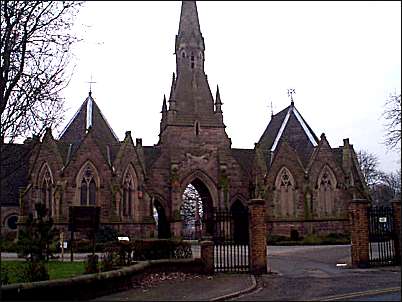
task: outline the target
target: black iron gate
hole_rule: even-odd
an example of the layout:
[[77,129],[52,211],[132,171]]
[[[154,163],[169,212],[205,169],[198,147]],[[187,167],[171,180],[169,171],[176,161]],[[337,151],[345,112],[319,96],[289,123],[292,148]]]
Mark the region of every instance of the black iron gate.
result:
[[[240,211],[231,211],[227,209],[214,209],[213,214],[214,229],[213,233],[214,251],[214,268],[215,272],[224,272],[249,273],[249,251],[248,228],[248,213],[247,209]],[[243,221],[243,224],[241,228],[239,226]]]
[[396,233],[394,229],[393,218],[393,209],[390,207],[370,207],[368,210],[369,234],[369,263],[371,266],[382,265],[380,266],[389,265],[396,265],[398,263],[395,251],[395,245]]

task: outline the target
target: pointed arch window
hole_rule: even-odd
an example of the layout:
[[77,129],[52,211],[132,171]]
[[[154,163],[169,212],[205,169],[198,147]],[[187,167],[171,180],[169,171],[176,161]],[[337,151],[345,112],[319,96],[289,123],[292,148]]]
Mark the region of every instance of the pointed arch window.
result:
[[317,211],[319,215],[328,215],[333,213],[334,209],[334,201],[335,193],[334,191],[336,187],[336,179],[334,174],[330,168],[326,165],[321,172],[318,181],[318,200]]
[[83,176],[81,181],[80,200],[81,205],[96,205],[96,190],[95,175],[93,170],[91,166],[87,165],[84,171]]
[[42,173],[43,175],[41,179],[40,188],[40,200],[45,204],[47,209],[49,210],[49,213],[52,217],[53,215],[54,208],[53,204],[52,191],[52,186],[53,182],[49,168],[46,164],[43,169],[44,169],[44,173]]
[[124,178],[123,185],[123,215],[124,216],[132,217],[133,215],[133,211],[134,203],[133,205],[134,195],[134,187],[135,189],[134,179],[130,170],[127,170],[126,174]]
[[294,178],[290,171],[285,167],[283,167],[278,174],[276,179],[275,186],[278,190],[277,197],[277,203],[278,211],[281,215],[286,216],[290,216],[294,215],[295,207],[295,196],[294,192],[295,188],[295,183]]

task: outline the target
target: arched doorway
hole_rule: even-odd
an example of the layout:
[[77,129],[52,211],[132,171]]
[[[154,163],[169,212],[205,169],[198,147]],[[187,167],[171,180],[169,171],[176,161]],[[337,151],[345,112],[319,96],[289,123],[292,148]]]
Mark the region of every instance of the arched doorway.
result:
[[201,197],[199,193],[193,185],[189,184],[184,191],[182,198],[182,204],[180,210],[181,217],[182,221],[182,239],[192,240],[201,238],[203,225],[202,226],[203,214],[203,206]]
[[206,185],[198,178],[193,179],[183,191],[182,199],[182,203],[180,210],[182,221],[182,237],[185,239],[201,239],[202,236],[210,236],[213,232],[213,220],[212,222],[213,214],[213,201],[210,193]]
[[158,238],[162,239],[163,238],[169,238],[171,237],[170,226],[168,222],[166,217],[165,210],[161,204],[158,200],[154,200],[153,207],[153,214],[156,222],[158,235]]
[[247,209],[240,200],[236,200],[232,205],[230,210],[233,218],[233,238],[235,242],[235,243],[242,244],[248,244],[249,240],[249,224],[248,211]]

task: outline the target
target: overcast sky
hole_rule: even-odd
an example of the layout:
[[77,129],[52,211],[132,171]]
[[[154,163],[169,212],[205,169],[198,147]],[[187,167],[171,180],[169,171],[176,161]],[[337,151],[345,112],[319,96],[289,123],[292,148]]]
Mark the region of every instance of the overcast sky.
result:
[[[384,103],[389,94],[401,91],[401,2],[281,2],[239,2],[201,1],[197,3],[201,30],[205,40],[205,69],[213,95],[219,83],[226,129],[234,148],[254,148],[270,120],[272,101],[274,114],[290,104],[286,89],[296,89],[295,105],[317,136],[324,132],[331,146],[342,146],[344,138],[349,138],[356,150],[364,149],[379,156],[382,170],[393,171],[400,167],[400,154],[387,151],[383,144],[385,120],[380,116],[384,109]],[[169,95],[172,74],[175,70],[174,41],[178,30],[181,2],[90,2],[81,9],[76,21],[75,29],[83,40],[74,49],[76,68],[70,84],[64,91],[67,109],[65,123],[69,121],[87,96],[91,74],[97,83],[92,85],[93,97],[116,134],[122,140],[126,131],[131,130],[133,139],[141,137],[144,145],[155,145],[158,140],[161,105],[164,94]]]

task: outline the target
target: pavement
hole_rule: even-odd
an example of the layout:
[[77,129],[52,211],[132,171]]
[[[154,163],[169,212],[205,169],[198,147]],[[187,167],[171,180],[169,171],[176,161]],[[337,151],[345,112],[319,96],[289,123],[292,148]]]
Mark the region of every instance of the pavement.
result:
[[201,276],[194,278],[181,281],[176,280],[163,282],[155,287],[147,288],[136,287],[126,291],[113,294],[95,299],[94,301],[218,301],[227,298],[233,297],[234,293],[238,295],[248,290],[254,289],[256,284],[253,276],[246,274],[218,274],[213,276]]
[[[254,282],[252,276],[247,274],[217,274],[211,277],[205,276],[195,279],[181,281],[177,280],[166,282],[149,289],[135,288],[122,292],[98,298],[97,301],[223,301],[231,300],[246,301],[346,301],[400,301],[400,285],[401,279],[400,266],[363,269],[350,269],[350,245],[340,245],[336,246],[268,246],[268,274],[255,277]],[[193,255],[197,257],[197,250]]]
[[338,300],[347,301],[388,301],[384,299],[400,301],[400,287],[401,277],[400,266],[396,266],[362,269],[351,269],[350,245],[340,245],[338,246],[308,246],[282,247],[276,246],[268,247],[268,270],[271,270],[272,274],[263,275],[257,278],[257,286],[256,290],[232,300],[251,301],[334,301]]
[[[97,298],[95,301],[224,301],[228,300],[249,301],[385,301],[401,301],[400,292],[401,277],[400,266],[383,267],[364,269],[351,269],[350,264],[350,245],[339,245],[337,246],[268,246],[268,274],[254,277],[248,274],[216,274],[212,276],[206,276],[198,275],[186,278],[167,279],[148,287],[135,285],[129,290]],[[194,257],[199,257],[199,250],[195,246],[193,250]],[[77,254],[77,259],[85,257]]]

